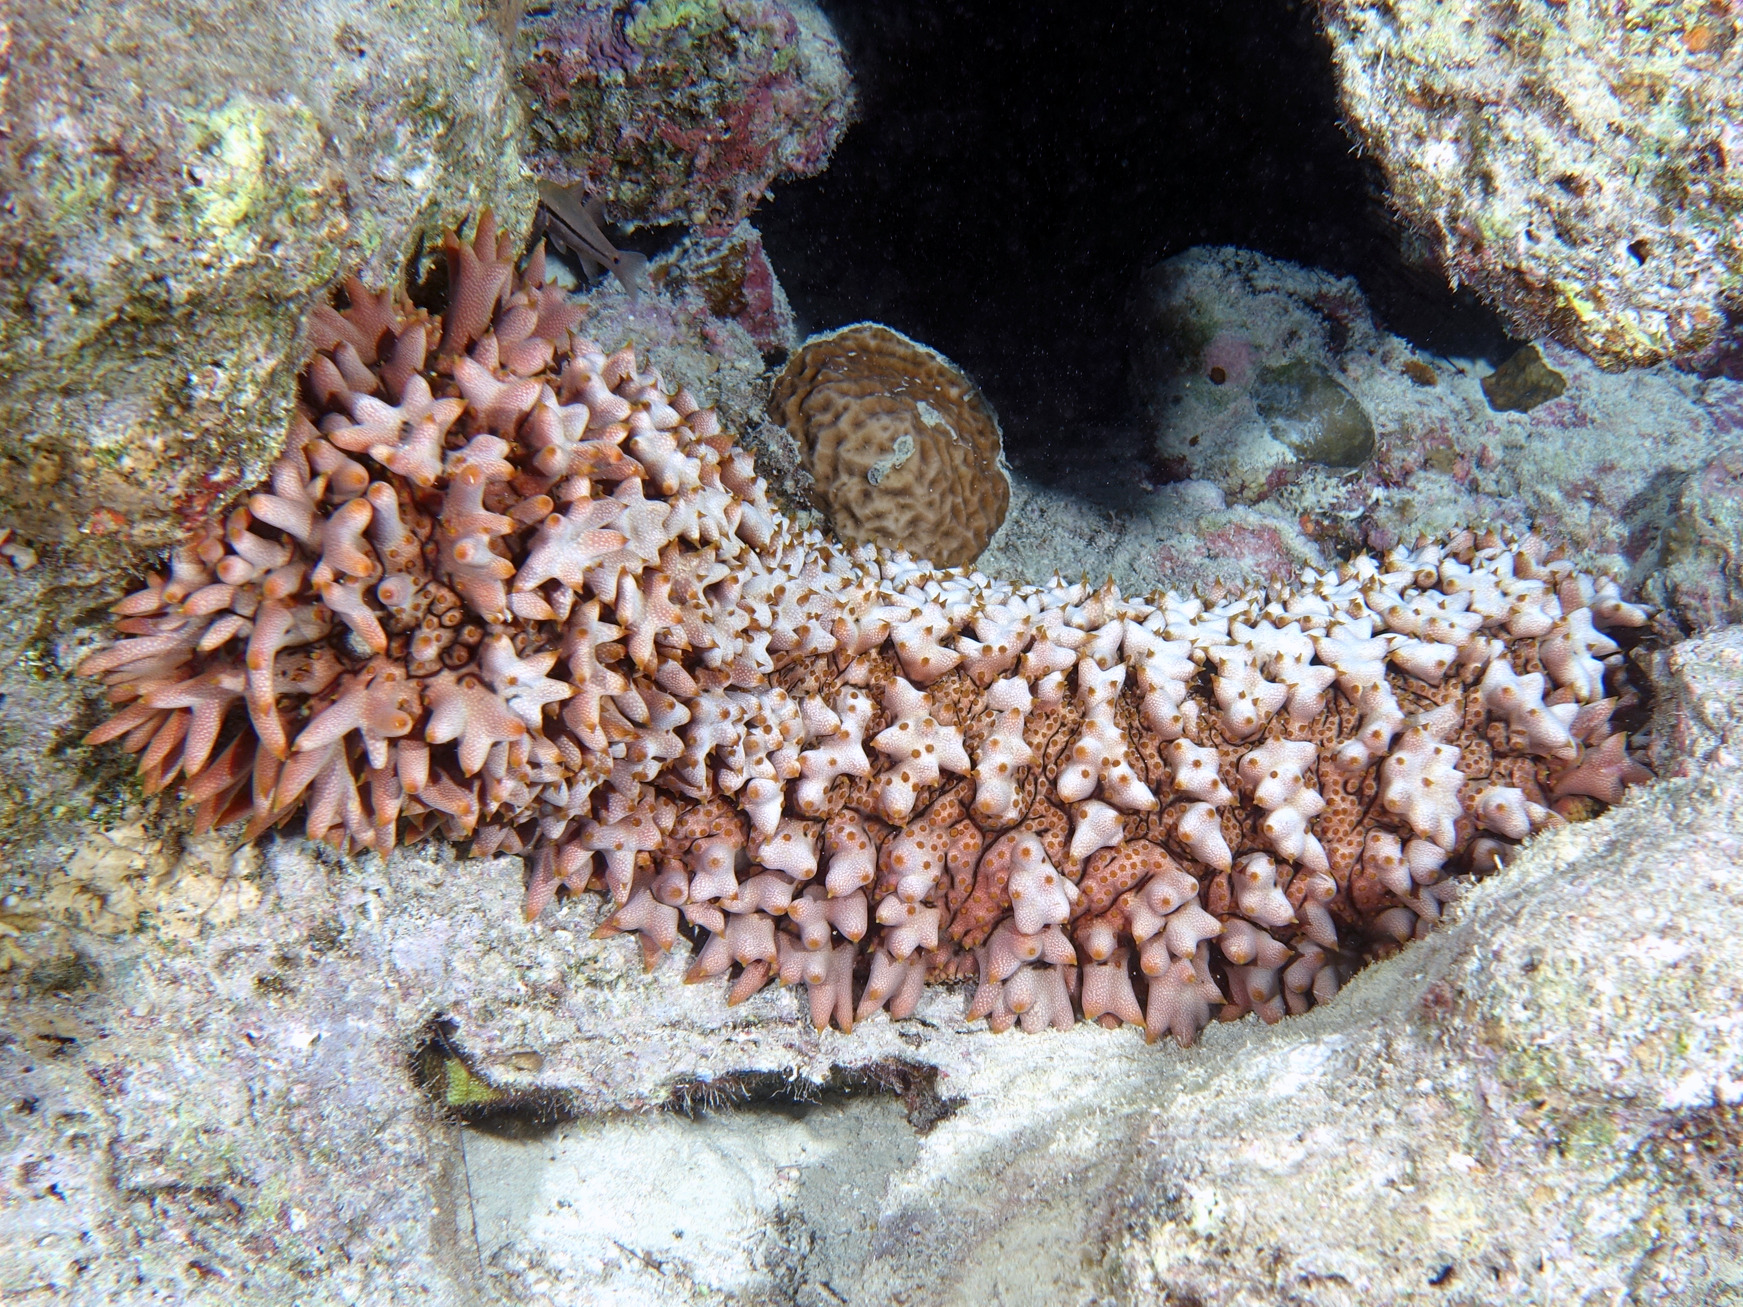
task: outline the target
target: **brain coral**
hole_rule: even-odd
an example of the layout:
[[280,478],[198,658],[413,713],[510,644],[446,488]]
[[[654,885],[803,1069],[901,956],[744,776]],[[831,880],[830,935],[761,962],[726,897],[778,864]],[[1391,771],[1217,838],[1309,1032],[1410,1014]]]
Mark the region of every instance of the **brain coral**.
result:
[[1736,5],[1684,0],[1648,5],[1604,5],[1558,0],[1518,0],[1502,5],[1442,4],[1437,0],[1321,0],[1348,118],[1362,148],[1385,172],[1392,203],[1430,246],[1447,272],[1502,309],[1516,335],[1553,337],[1610,367],[1640,366],[1696,354],[1710,344],[1743,299],[1743,48]]
[[997,417],[972,382],[942,355],[881,324],[861,323],[810,338],[791,360],[773,388],[769,409],[798,441],[819,500],[837,535],[850,544],[871,543],[906,549],[946,566],[965,566],[977,558],[1004,519],[1010,496]]
[[687,979],[728,978],[735,1003],[775,980],[806,987],[817,1026],[912,1012],[927,979],[979,978],[968,1016],[1032,1030],[1087,1018],[1191,1041],[1210,1018],[1276,1017],[1327,1000],[1359,963],[1433,927],[1461,872],[1486,868],[1571,803],[1612,802],[1643,774],[1610,716],[1631,699],[1613,630],[1641,624],[1643,613],[1541,546],[1472,535],[1354,560],[1271,596],[1133,599],[1080,584],[1011,585],[866,546],[848,550],[780,516],[750,462],[691,395],[573,333],[577,313],[543,277],[542,251],[518,272],[487,219],[471,241],[447,240],[452,294],[441,318],[351,282],[345,308],[317,312],[298,416],[270,479],[115,608],[119,638],[80,666],[105,681],[117,713],[87,737],[135,752],[148,791],[180,784],[202,829],[246,819],[248,837],[300,817],[308,838],[376,853],[430,835],[527,856],[526,915],[537,918],[559,892],[609,895],[605,933],[635,933],[650,963],[684,936],[695,948]]

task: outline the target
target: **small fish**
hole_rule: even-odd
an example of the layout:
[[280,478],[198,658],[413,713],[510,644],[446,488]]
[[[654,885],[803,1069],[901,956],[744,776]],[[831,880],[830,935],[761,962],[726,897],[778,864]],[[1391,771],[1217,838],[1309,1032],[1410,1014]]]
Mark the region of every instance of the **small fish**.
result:
[[545,231],[555,245],[578,260],[587,276],[593,279],[608,269],[614,274],[634,302],[647,282],[645,256],[632,251],[618,251],[608,240],[601,229],[602,207],[598,198],[584,199],[585,191],[581,183],[564,188],[549,182],[539,182],[542,211],[535,229]]

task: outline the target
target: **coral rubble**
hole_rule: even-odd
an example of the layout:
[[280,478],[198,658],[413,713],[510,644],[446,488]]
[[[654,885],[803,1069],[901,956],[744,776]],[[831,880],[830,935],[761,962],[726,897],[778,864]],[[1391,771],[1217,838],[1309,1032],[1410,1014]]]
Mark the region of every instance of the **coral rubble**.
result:
[[148,791],[181,783],[201,830],[244,818],[251,837],[301,814],[308,837],[357,851],[435,835],[529,858],[528,917],[563,891],[603,890],[615,905],[602,930],[636,934],[650,964],[685,934],[697,945],[688,978],[728,977],[735,1002],[771,981],[805,985],[817,1026],[912,1012],[927,979],[979,978],[968,1012],[998,1029],[1127,1022],[1189,1043],[1212,1016],[1276,1018],[1329,998],[1358,963],[1434,926],[1460,872],[1490,868],[1569,804],[1610,803],[1644,774],[1610,716],[1633,701],[1613,632],[1645,621],[1609,581],[1582,574],[1532,540],[1461,536],[1305,574],[1294,588],[1222,599],[1125,598],[1111,585],[1014,586],[869,546],[845,549],[773,510],[750,459],[688,393],[574,333],[577,311],[545,278],[542,250],[519,271],[487,215],[470,241],[449,237],[450,302],[440,318],[351,281],[345,308],[317,312],[299,412],[269,481],[115,608],[119,638],[79,669],[104,678],[119,712],[87,737],[135,752]]
[[1010,493],[997,417],[979,390],[948,358],[881,324],[861,323],[813,336],[797,351],[775,384],[769,408],[797,442],[836,535],[850,544],[870,543],[907,550],[947,566],[965,566],[977,558],[1004,520]]
[[1521,337],[1552,336],[1612,369],[1694,357],[1716,341],[1743,293],[1743,244],[1737,219],[1743,200],[1737,123],[1743,120],[1743,48],[1735,12],[1726,6],[1683,0],[1642,10],[1536,0],[1489,9],[1447,7],[1426,1],[1324,0],[1321,6],[1352,131],[1386,176],[1392,202],[1449,273],[1501,309]]

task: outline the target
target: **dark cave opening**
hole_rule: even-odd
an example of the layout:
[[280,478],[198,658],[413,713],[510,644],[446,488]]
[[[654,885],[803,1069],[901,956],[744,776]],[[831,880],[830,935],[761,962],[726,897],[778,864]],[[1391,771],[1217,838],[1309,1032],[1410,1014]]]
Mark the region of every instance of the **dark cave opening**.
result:
[[994,0],[824,0],[860,87],[861,113],[822,176],[782,184],[755,217],[805,332],[871,318],[942,350],[978,380],[1000,414],[1011,464],[1032,477],[1119,501],[1146,451],[1128,364],[1139,327],[1138,282],[1145,268],[1196,244],[1233,244],[1359,279],[1380,322],[1432,353],[1500,360],[1510,349],[1501,324],[1468,293],[1452,294],[1433,273],[1406,265],[1374,171],[1343,133],[1328,48],[1303,0],[1230,0],[1201,4],[1011,5]]

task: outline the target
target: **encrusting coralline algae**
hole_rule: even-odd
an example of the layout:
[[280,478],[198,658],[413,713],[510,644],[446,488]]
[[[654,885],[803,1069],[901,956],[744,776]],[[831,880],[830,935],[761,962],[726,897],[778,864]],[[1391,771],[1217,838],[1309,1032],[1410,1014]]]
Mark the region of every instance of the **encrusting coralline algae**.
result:
[[850,551],[788,521],[709,409],[573,332],[580,314],[545,277],[542,249],[519,272],[487,214],[470,242],[447,240],[451,296],[443,318],[351,282],[345,310],[317,310],[298,417],[268,485],[175,553],[169,573],[115,605],[120,640],[83,661],[120,710],[87,740],[122,741],[152,792],[180,782],[202,830],[244,818],[249,839],[302,813],[309,838],[381,853],[428,834],[529,858],[528,918],[557,895],[601,888],[616,904],[602,931],[636,933],[650,964],[687,933],[697,946],[687,980],[726,975],[736,1003],[774,979],[807,985],[816,1026],[912,1012],[925,980],[979,977],[968,1015],[999,1029],[1128,1022],[1188,1044],[1213,1016],[1275,1018],[1329,999],[1358,964],[1432,928],[1461,873],[1489,869],[1517,842],[1590,798],[1610,804],[1644,775],[1610,716],[1634,702],[1613,632],[1646,621],[1609,580],[1582,574],[1536,541],[1472,535],[1351,561],[1275,595],[1136,599],[1074,583],[1021,587],[865,546]]

